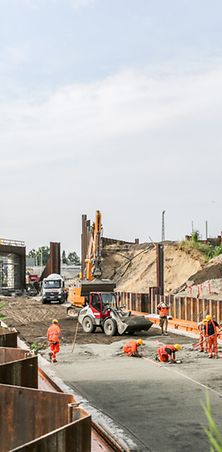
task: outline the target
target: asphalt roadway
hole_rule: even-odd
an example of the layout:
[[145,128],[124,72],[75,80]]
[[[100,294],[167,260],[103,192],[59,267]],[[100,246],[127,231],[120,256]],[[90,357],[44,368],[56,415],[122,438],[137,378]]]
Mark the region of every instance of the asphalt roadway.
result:
[[[206,355],[193,351],[191,345],[193,340],[183,336],[176,338],[150,338],[146,340],[145,359],[131,358],[118,355],[121,345],[127,340],[109,345],[90,344],[78,345],[73,355],[69,345],[63,348],[54,369],[67,385],[77,391],[93,405],[107,414],[133,439],[135,446],[130,450],[160,452],[178,452],[182,451],[197,452],[211,451],[204,429],[207,423],[202,407],[208,391],[211,400],[214,417],[220,428],[222,424],[222,359],[216,360],[209,360]],[[176,365],[161,364],[153,360],[153,354],[159,344],[157,340],[167,343],[179,342],[184,344],[184,351],[180,353],[184,363]]]

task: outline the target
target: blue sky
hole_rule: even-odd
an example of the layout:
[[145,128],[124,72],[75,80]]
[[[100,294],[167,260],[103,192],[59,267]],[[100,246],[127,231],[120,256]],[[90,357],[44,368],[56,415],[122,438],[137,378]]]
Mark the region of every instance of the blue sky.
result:
[[166,208],[166,236],[170,239],[180,239],[191,230],[191,221],[204,235],[204,223],[208,218],[210,235],[217,235],[221,229],[220,213],[221,207],[220,185],[222,157],[221,150],[222,80],[222,34],[221,25],[222,5],[220,1],[136,0],[0,0],[0,200],[2,208],[1,236],[24,239],[29,248],[45,244],[50,240],[59,240],[67,250],[79,248],[81,213],[87,213],[93,218],[96,209],[102,209],[105,235],[131,240],[135,238],[159,240],[161,231],[161,211]]

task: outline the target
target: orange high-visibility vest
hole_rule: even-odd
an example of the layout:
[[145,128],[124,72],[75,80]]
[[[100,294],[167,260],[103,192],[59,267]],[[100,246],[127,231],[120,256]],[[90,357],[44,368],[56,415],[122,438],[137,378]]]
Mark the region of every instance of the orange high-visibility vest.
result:
[[169,314],[168,313],[169,308],[167,307],[162,307],[162,305],[159,309],[159,313],[160,317],[165,317]]
[[136,352],[138,348],[138,345],[136,341],[135,340],[131,340],[125,344],[123,348],[123,351],[127,354],[132,354]]
[[48,329],[47,333],[48,341],[51,342],[59,342],[60,332],[61,334],[61,328],[56,324],[52,324]]

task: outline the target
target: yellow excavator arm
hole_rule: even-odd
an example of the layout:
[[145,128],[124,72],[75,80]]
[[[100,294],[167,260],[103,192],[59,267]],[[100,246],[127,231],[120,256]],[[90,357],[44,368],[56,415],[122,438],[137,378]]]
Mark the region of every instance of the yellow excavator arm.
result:
[[85,261],[86,263],[86,279],[90,281],[95,278],[99,278],[102,276],[101,263],[101,249],[102,227],[102,219],[101,212],[97,209],[96,214],[95,221],[92,226],[91,231],[91,235],[88,249],[87,253],[87,257]]

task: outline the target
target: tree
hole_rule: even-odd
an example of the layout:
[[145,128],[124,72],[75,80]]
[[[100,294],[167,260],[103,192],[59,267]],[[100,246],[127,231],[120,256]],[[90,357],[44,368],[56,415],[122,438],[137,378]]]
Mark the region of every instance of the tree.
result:
[[43,265],[42,266],[46,265],[47,262],[50,254],[50,248],[47,246],[41,246],[43,247],[39,247],[37,250],[33,249],[28,253],[28,257],[36,258],[35,259],[36,265],[39,266]]
[[80,259],[76,252],[74,251],[72,252],[70,252],[68,256],[68,260],[69,264],[80,265]]
[[68,259],[67,259],[65,250],[63,250],[62,255],[62,263],[64,264],[68,264]]

